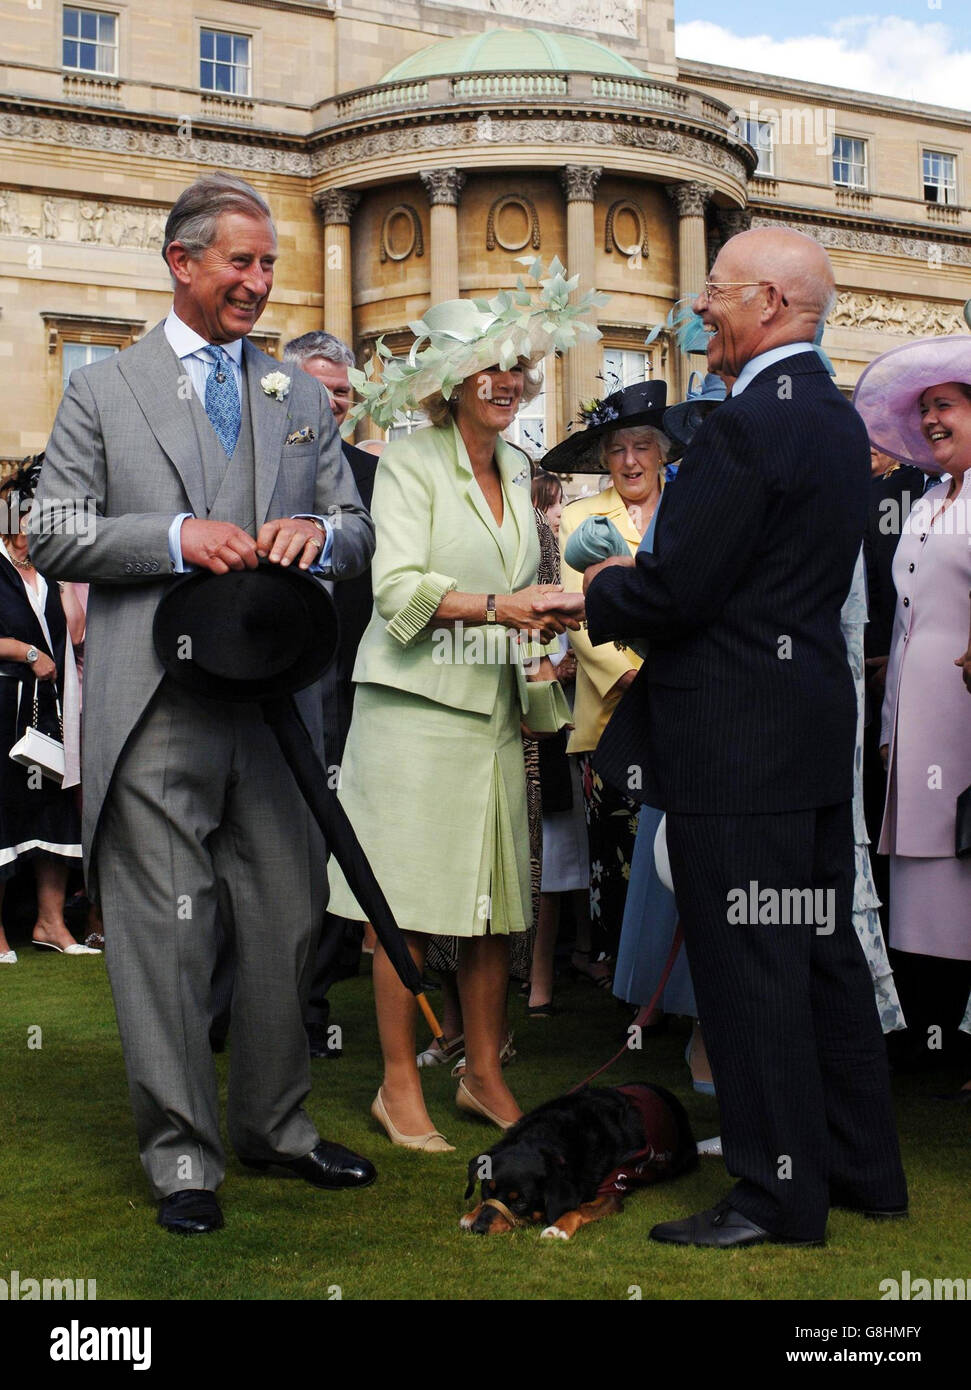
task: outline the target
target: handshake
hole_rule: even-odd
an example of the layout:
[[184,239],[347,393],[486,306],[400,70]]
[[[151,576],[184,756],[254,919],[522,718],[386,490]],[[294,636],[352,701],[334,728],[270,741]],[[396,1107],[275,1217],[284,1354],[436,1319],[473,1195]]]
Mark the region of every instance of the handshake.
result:
[[579,630],[584,619],[585,603],[582,594],[565,592],[562,585],[534,584],[508,595],[496,595],[496,619],[498,623],[538,638],[545,644],[566,630]]

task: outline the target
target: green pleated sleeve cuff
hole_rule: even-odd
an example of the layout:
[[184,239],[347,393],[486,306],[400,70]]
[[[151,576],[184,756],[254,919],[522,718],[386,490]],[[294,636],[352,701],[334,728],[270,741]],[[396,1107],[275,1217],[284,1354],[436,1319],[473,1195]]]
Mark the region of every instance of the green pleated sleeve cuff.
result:
[[403,646],[409,646],[423,633],[445,594],[457,588],[456,580],[430,572],[422,576],[411,598],[386,625],[386,632]]

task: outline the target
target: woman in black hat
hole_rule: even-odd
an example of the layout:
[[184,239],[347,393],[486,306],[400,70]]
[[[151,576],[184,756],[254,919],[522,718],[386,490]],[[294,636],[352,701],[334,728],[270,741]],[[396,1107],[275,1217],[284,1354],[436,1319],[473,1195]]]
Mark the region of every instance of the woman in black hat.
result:
[[[642,663],[637,655],[609,644],[593,648],[584,630],[569,633],[578,661],[573,730],[567,752],[579,756],[589,832],[590,870],[590,901],[593,935],[590,952],[578,952],[573,965],[603,987],[609,987],[609,971],[600,957],[615,955],[622,920],[639,804],[604,784],[592,766],[593,755],[607,722]],[[610,485],[597,495],[580,498],[563,509],[559,534],[561,556],[572,533],[590,516],[607,516],[635,555],[660,500],[669,442],[661,427],[666,395],[666,383],[648,380],[617,392],[581,410],[586,429],[576,431],[544,457],[543,468],[556,473],[610,474]],[[581,592],[583,575],[562,562],[562,581],[566,591]]]

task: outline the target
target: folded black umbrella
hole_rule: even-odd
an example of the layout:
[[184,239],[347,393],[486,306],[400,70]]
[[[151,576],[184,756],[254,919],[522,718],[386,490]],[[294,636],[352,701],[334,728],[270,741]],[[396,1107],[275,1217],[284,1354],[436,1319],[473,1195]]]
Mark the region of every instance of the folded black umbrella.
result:
[[223,576],[200,570],[175,580],[157,608],[153,632],[155,649],[168,675],[186,690],[205,697],[239,703],[258,703],[302,794],[360,906],[364,910],[404,986],[414,994],[440,1046],[446,1043],[422,989],[421,976],[350,822],[328,781],[292,695],[318,681],[334,658],[339,642],[339,624],[332,600],[322,585],[307,572],[262,561],[256,570],[232,571]]

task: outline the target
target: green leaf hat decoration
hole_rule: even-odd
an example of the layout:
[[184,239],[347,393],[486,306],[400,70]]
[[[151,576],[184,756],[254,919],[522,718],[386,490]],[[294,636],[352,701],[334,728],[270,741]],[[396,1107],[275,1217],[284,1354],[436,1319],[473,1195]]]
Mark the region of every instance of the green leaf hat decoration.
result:
[[570,304],[570,297],[579,286],[579,276],[567,277],[565,268],[557,257],[545,269],[540,258],[522,257],[516,261],[529,267],[528,275],[539,283],[539,292],[531,292],[518,275],[515,290],[501,290],[493,299],[453,299],[430,307],[423,318],[408,324],[416,339],[407,358],[395,358],[381,337],[376,341],[375,354],[364,370],[350,369],[349,378],[360,399],[346,416],[345,433],[367,414],[381,427],[388,427],[405,411],[416,409],[422,401],[439,391],[447,400],[454,388],[470,376],[497,365],[505,371],[521,359],[537,360],[552,351],[566,352],[580,340],[599,340],[601,332],[585,318],[593,309],[606,303],[610,297],[591,290]]

